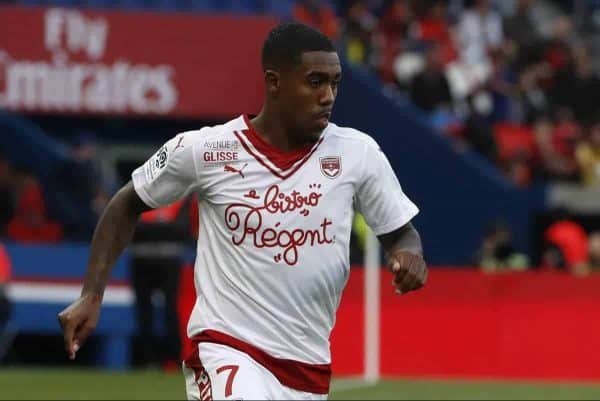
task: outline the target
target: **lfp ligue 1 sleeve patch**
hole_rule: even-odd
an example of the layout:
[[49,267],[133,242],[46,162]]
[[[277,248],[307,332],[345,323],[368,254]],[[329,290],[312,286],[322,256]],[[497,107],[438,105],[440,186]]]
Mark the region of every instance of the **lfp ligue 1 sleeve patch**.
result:
[[329,156],[320,158],[320,164],[321,172],[328,178],[332,179],[337,177],[341,172],[341,157],[337,156]]
[[169,157],[169,153],[166,145],[160,148],[147,162],[145,168],[145,172],[147,181],[151,182],[159,176],[161,171],[167,166]]

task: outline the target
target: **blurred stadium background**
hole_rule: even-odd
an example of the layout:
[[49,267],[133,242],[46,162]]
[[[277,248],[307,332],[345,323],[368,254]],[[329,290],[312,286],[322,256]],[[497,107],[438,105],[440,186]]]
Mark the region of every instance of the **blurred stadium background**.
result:
[[600,0],[421,0],[0,0],[0,399],[183,399],[183,381],[176,368],[181,357],[166,353],[169,346],[161,339],[170,323],[161,313],[171,304],[169,296],[154,291],[151,298],[156,317],[153,341],[144,345],[138,335],[131,263],[153,241],[174,242],[183,259],[172,280],[183,356],[189,349],[183,331],[194,298],[191,266],[197,215],[193,202],[182,204],[166,230],[156,230],[157,218],[149,216],[143,238],[122,257],[114,271],[97,331],[73,363],[66,360],[56,316],[80,291],[92,230],[106,202],[136,167],[177,132],[223,122],[242,113],[256,113],[263,97],[259,55],[263,37],[278,21],[296,19],[317,27],[334,40],[343,59],[344,75],[332,121],[363,130],[376,138],[389,158],[405,190],[423,211],[414,221],[422,236],[431,273],[427,288],[404,297],[394,297],[386,269],[364,269],[365,262],[381,259],[360,216],[355,220],[351,254],[353,268],[332,338],[334,379],[333,399],[600,399],[600,178]]

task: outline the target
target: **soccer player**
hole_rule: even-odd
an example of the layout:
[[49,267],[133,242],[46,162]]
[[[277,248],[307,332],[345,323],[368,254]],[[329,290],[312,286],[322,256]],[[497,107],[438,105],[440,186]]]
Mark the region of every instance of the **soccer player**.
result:
[[424,286],[427,276],[419,235],[410,222],[419,210],[406,196],[384,154],[372,138],[356,129],[340,127],[329,121],[341,76],[340,60],[329,38],[299,23],[285,23],[274,28],[263,43],[262,60],[266,88],[264,105],[258,116],[241,116],[221,125],[180,133],[160,148],[148,161],[133,172],[132,179],[111,200],[99,222],[92,241],[88,269],[80,298],[59,314],[67,352],[72,359],[97,324],[102,297],[113,264],[130,241],[140,212],[170,204],[194,192],[199,198],[200,224],[195,271],[196,302],[188,323],[188,334],[197,347],[183,363],[188,399],[327,399],[331,375],[329,340],[341,294],[349,276],[349,241],[354,210],[360,210],[387,252],[397,294],[403,294]]

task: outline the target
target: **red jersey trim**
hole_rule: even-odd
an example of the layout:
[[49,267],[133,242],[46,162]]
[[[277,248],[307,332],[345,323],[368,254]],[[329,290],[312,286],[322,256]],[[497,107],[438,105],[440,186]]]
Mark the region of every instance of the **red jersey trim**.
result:
[[318,394],[328,394],[332,372],[330,364],[313,364],[287,359],[282,359],[276,358],[268,354],[264,351],[250,344],[221,332],[213,330],[205,330],[191,339],[195,345],[194,353],[198,353],[197,345],[203,342],[224,345],[245,353],[272,373],[283,385],[296,390]]
[[[241,134],[236,131],[234,133],[246,151],[258,161],[262,165],[267,169],[273,174],[278,177],[282,179],[286,179],[293,175],[300,167],[301,168],[317,149],[320,144],[323,140],[321,137],[318,142],[313,146],[312,150],[301,159],[295,162],[298,164],[292,165],[292,169],[286,172],[283,170],[278,171],[268,164],[265,161],[261,155],[251,149],[245,141]],[[273,163],[270,159],[266,158],[269,162]]]
[[304,147],[294,151],[285,153],[264,141],[254,129],[247,115],[242,115],[247,128],[243,130],[234,132],[234,133],[243,146],[246,151],[250,154],[266,168],[279,178],[286,179],[297,171],[308,159],[316,150],[323,140],[323,136],[313,145]]

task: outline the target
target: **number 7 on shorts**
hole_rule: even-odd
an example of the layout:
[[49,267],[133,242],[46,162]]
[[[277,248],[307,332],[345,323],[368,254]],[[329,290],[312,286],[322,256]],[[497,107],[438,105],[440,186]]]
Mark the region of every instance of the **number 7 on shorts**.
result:
[[220,367],[216,370],[217,374],[219,374],[225,371],[229,371],[229,375],[227,379],[225,390],[225,396],[228,397],[232,394],[232,389],[233,381],[237,372],[240,366],[236,365],[225,365]]

